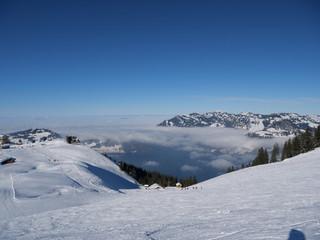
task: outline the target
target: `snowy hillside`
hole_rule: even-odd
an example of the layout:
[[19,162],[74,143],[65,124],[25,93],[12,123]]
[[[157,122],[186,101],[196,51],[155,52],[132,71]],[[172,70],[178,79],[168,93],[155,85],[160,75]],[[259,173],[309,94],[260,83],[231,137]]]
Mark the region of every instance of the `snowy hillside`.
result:
[[0,210],[2,218],[10,218],[23,215],[30,212],[30,214],[43,211],[64,207],[82,204],[87,201],[84,196],[92,193],[121,191],[121,189],[136,188],[138,187],[135,181],[120,170],[118,166],[100,154],[84,146],[68,144],[62,140],[54,140],[47,142],[37,142],[32,144],[14,145],[9,149],[0,150],[0,161],[2,162],[8,159],[14,159],[14,163],[0,165],[0,189],[1,199]]
[[283,113],[267,115],[248,113],[235,114],[217,111],[202,114],[194,113],[187,115],[179,115],[171,119],[163,121],[159,126],[174,127],[172,126],[181,127],[224,127],[229,128],[244,129],[249,131],[248,136],[255,137],[267,137],[290,136],[294,136],[295,132],[306,129],[307,127],[316,128],[320,123],[320,116],[316,115],[311,115],[303,116],[293,113]]
[[[38,141],[44,142],[45,141],[62,138],[60,136],[60,135],[48,129],[42,129],[33,128],[27,130],[10,133],[8,135],[10,142],[15,143],[23,144],[30,143]],[[2,136],[4,135],[0,135],[0,137]]]
[[60,140],[55,140],[42,145],[41,143],[14,149],[0,150],[0,158],[12,156],[16,158],[16,162],[0,166],[0,239],[135,239],[231,239],[235,240],[262,239],[287,239],[291,240],[304,239],[320,239],[320,149],[277,163],[248,168],[218,177],[199,184],[186,190],[179,190],[175,188],[160,190],[145,190],[141,189],[121,190],[136,187],[134,181],[119,171],[117,167],[97,153],[85,147],[68,145]]

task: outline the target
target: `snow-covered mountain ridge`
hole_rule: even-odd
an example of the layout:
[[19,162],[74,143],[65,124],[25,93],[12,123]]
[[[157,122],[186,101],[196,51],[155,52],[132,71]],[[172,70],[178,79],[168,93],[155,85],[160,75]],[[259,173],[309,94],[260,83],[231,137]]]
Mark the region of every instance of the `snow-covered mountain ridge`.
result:
[[304,116],[293,113],[276,113],[267,115],[250,113],[246,112],[246,113],[235,114],[217,111],[201,114],[197,113],[193,113],[186,115],[178,115],[168,120],[162,122],[157,126],[176,127],[224,127],[229,128],[244,129],[249,131],[248,136],[253,137],[268,137],[293,136],[298,131],[302,131],[309,127],[310,128],[316,128],[320,123],[320,115],[308,115]]
[[[38,141],[45,142],[43,141],[48,141],[61,138],[61,136],[51,130],[42,128],[33,128],[31,129],[25,130],[12,133],[6,134],[9,138],[9,142],[16,144],[21,144],[32,143]],[[0,136],[0,137],[4,135],[0,135]]]

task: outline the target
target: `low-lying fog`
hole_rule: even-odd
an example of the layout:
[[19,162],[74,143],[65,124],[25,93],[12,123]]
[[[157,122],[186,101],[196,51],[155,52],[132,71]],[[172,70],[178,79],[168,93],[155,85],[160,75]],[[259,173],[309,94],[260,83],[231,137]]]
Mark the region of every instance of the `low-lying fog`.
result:
[[106,117],[52,118],[0,118],[0,132],[1,134],[33,128],[48,128],[62,135],[76,135],[83,143],[93,139],[97,142],[101,142],[108,146],[121,145],[121,151],[110,151],[106,154],[116,160],[123,161],[151,170],[154,170],[179,177],[193,176],[197,176],[198,180],[204,180],[226,172],[227,168],[231,165],[240,166],[247,163],[255,158],[258,148],[265,147],[271,151],[272,147],[276,142],[281,144],[287,139],[283,138],[266,139],[250,138],[245,136],[248,131],[223,128],[179,128],[157,127],[157,124],[172,116],[116,116],[112,117],[108,116]]

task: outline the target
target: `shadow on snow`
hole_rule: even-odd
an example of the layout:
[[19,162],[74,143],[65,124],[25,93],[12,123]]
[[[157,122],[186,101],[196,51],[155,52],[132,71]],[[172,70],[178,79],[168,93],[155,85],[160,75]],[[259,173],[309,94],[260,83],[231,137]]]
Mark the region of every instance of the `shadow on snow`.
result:
[[84,164],[87,166],[87,169],[99,178],[100,178],[104,186],[113,190],[121,192],[120,191],[120,189],[134,189],[138,188],[138,185],[131,182],[105,169],[94,166],[87,163]]
[[306,240],[304,233],[298,230],[292,229],[290,232],[290,234],[288,240]]

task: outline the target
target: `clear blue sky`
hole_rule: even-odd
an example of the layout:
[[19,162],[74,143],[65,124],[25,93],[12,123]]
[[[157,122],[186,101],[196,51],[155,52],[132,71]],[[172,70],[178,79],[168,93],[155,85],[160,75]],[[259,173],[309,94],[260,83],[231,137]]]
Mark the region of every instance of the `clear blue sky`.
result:
[[45,0],[33,1],[0,0],[0,67],[1,93],[0,116],[55,116],[78,115],[131,114],[177,114],[195,112],[206,112],[218,109],[235,113],[246,111],[258,113],[287,112],[296,112],[302,114],[320,114],[320,1],[271,0],[256,0],[248,1],[230,0],[184,1],[180,0],[142,1],[138,0],[96,1]]

